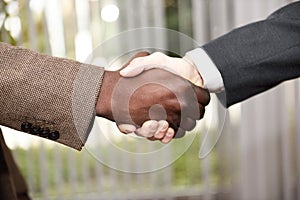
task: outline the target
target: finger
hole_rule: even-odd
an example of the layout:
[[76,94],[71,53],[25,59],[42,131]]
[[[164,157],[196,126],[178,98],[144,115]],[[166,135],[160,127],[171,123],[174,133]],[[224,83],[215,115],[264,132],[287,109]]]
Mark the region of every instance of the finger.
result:
[[146,67],[146,65],[144,65],[134,66],[130,65],[120,71],[120,75],[124,77],[132,77],[136,76],[140,74],[147,69],[145,69]]
[[125,133],[123,134],[128,134],[133,132],[136,131],[136,127],[134,125],[126,124],[121,124],[117,125],[117,126],[120,132]]
[[[174,133],[175,133],[174,129],[173,129],[169,127],[168,127],[165,132],[162,138],[158,138],[154,136],[147,138],[148,140],[153,141],[162,140],[166,137],[165,141],[166,140],[168,140],[168,138],[173,137],[174,137]],[[168,135],[168,136],[165,135],[169,134]]]
[[141,51],[141,52],[136,53],[126,64],[122,66],[119,70],[122,70],[128,66],[135,58],[144,57],[150,55],[150,53],[145,51]]
[[145,71],[152,69],[161,69],[167,71],[176,75],[179,75],[174,70],[163,65],[154,64],[150,64],[132,65],[130,64],[129,66],[125,68],[120,71],[120,75],[124,77],[134,77],[140,74]]
[[161,139],[165,136],[169,127],[169,125],[167,121],[161,120],[160,122],[159,120],[159,125],[158,129],[154,135],[154,138]]
[[[182,114],[184,114],[183,117],[190,118],[194,120],[199,120],[203,118],[205,112],[205,108],[204,105],[200,104],[194,105],[194,104],[190,106],[191,107],[186,109],[189,111],[184,111],[186,112]],[[191,110],[193,109],[194,111]]]
[[166,68],[165,70],[169,70],[166,67],[165,65],[167,56],[159,52],[156,52],[148,56],[142,57],[137,58],[132,60],[128,66],[124,69],[120,71],[120,75],[126,77],[133,77],[138,75],[144,71],[154,68]]
[[180,125],[180,128],[184,130],[189,131],[193,129],[196,125],[196,120],[195,120],[191,118],[185,118],[187,119],[183,119]]
[[150,137],[154,136],[154,135],[156,132],[159,126],[159,125],[158,121],[154,120],[149,120],[143,123],[142,127],[138,128],[135,132],[136,134],[140,136],[147,137],[147,138]]
[[176,133],[179,127],[180,127],[181,117],[180,115],[172,115],[171,117],[169,114],[167,120],[169,124],[169,128],[170,126]]
[[200,116],[198,119],[199,120],[203,118],[205,113],[205,107],[203,105],[199,104],[199,108]]
[[121,76],[128,77],[133,77],[138,75],[144,71],[155,68],[159,68],[177,75],[180,75],[179,72],[174,69],[179,62],[173,62],[179,58],[173,58],[166,55],[160,52],[156,52],[148,56],[137,58],[132,60],[128,66],[124,69],[120,71]]
[[136,58],[132,60],[128,66],[120,71],[120,75],[126,77],[132,77],[136,76],[140,74],[144,71],[154,68],[159,68],[162,66],[155,64],[155,59],[150,59],[154,56],[150,55],[149,56]]
[[174,130],[171,128],[169,128],[164,138],[162,139],[161,140],[162,143],[167,144],[168,143],[173,139],[175,131],[174,133]]
[[196,98],[195,94],[190,95],[188,94],[184,96],[187,98],[187,103],[183,103],[181,108],[182,112],[182,117],[186,117],[191,118],[195,120],[199,119],[201,115],[201,113],[198,107],[203,104],[199,104],[197,97]]
[[180,138],[184,136],[185,134],[185,130],[184,130],[180,128],[178,128],[177,132],[175,134],[174,138]]
[[210,95],[208,91],[208,90],[198,87],[194,85],[193,88],[196,94],[198,102],[203,105],[205,106],[209,104],[210,100]]

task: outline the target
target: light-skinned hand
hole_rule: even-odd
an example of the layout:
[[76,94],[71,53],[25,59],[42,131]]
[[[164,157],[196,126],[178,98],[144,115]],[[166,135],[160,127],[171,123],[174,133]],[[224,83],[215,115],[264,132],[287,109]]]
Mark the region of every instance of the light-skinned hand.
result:
[[[160,68],[180,76],[188,80],[192,83],[198,86],[203,87],[203,82],[200,74],[197,69],[195,65],[188,60],[184,58],[179,58],[171,57],[159,52],[157,52],[150,55],[136,58],[129,62],[129,63],[125,68],[120,71],[120,75],[126,77],[133,77],[138,75],[145,71],[155,68]],[[174,135],[174,129],[170,128],[168,122],[163,120],[159,121],[151,120],[145,122],[139,129],[135,129],[135,126],[123,124],[118,126],[121,132],[134,132],[138,135],[145,137],[151,140],[160,140],[164,143],[167,143],[171,141]]]

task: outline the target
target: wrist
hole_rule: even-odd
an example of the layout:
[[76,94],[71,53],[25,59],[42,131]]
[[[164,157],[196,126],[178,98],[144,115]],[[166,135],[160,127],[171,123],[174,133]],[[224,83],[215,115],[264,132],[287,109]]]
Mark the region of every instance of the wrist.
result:
[[203,80],[201,75],[194,63],[190,60],[185,57],[182,58],[182,59],[186,64],[186,68],[190,69],[190,76],[189,80],[194,84],[198,86],[203,88],[204,86]]
[[102,117],[106,118],[110,120],[115,120],[113,119],[112,110],[112,105],[111,107],[113,89],[118,81],[120,77],[119,73],[117,72],[109,71],[105,71],[103,77],[102,85],[100,89],[99,96],[96,105],[96,115]]

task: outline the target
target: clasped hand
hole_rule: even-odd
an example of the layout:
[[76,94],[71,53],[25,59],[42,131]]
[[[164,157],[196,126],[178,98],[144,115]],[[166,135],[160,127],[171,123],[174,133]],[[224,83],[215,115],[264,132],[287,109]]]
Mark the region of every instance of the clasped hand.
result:
[[191,130],[195,127],[196,121],[204,117],[205,107],[210,102],[210,97],[208,91],[202,88],[202,79],[196,68],[189,62],[181,58],[175,58],[169,57],[161,53],[155,53],[148,56],[144,53],[139,53],[120,71],[105,71],[99,99],[96,106],[97,115],[116,122],[121,132],[126,133],[134,132],[138,135],[145,137],[151,140],[160,140],[164,143],[168,143],[174,137],[182,137],[186,131]]

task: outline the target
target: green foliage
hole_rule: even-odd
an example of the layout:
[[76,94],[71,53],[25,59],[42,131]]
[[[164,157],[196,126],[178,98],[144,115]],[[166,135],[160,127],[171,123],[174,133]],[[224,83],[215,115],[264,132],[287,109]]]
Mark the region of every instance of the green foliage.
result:
[[[57,182],[57,176],[60,176],[62,189],[62,193],[69,193],[73,189],[72,184],[76,184],[78,192],[82,192],[93,191],[97,192],[96,169],[101,165],[102,171],[102,182],[103,180],[102,190],[110,191],[114,188],[120,190],[126,190],[126,188],[142,188],[144,189],[153,187],[150,183],[151,176],[159,177],[157,181],[157,185],[164,185],[164,180],[160,178],[163,177],[168,169],[171,170],[169,175],[171,179],[172,187],[186,187],[203,186],[205,183],[203,173],[203,164],[205,161],[198,158],[200,135],[198,133],[192,144],[184,154],[169,167],[155,172],[137,175],[135,174],[125,174],[131,183],[114,185],[110,176],[114,176],[116,180],[121,182],[124,181],[124,173],[118,172],[99,163],[84,150],[80,152],[75,151],[66,147],[61,146],[52,148],[44,148],[45,156],[42,160],[39,147],[33,147],[27,150],[19,148],[14,150],[14,153],[18,164],[23,174],[32,187],[30,189],[34,196],[39,196],[42,191],[41,176],[48,176],[48,184],[47,193],[52,194],[56,194]],[[217,154],[214,150],[206,159],[209,159],[208,166],[210,177],[208,181],[213,185],[217,185],[219,181],[218,171],[219,161]],[[59,169],[55,160],[55,153],[58,153],[61,158],[61,163],[59,163],[62,171],[56,171]],[[75,183],[70,180],[70,171],[75,172]],[[89,166],[85,172],[83,166],[84,162],[89,162],[85,165]],[[182,139],[181,142],[176,143],[176,145],[183,145],[181,144],[187,140]],[[83,173],[87,173],[88,176],[85,180]],[[141,183],[136,180],[143,180],[142,182],[143,186],[139,185]],[[185,137],[194,137],[192,133]],[[40,167],[45,165],[45,170]],[[102,152],[105,153],[109,155],[109,152]],[[28,166],[32,166],[29,170]]]

